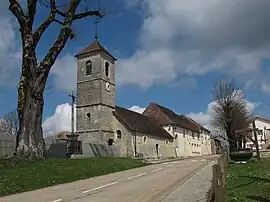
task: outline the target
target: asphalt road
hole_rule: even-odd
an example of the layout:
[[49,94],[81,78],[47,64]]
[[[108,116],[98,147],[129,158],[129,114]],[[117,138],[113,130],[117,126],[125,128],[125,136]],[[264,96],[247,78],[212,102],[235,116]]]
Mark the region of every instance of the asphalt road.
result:
[[92,202],[149,202],[164,201],[164,196],[168,196],[175,188],[192,176],[199,170],[206,166],[214,157],[201,157],[197,158],[181,160],[152,165],[140,168],[119,172],[97,177],[65,184],[58,185],[34,191],[22,193],[0,198],[0,202],[23,202],[27,201],[40,202]]

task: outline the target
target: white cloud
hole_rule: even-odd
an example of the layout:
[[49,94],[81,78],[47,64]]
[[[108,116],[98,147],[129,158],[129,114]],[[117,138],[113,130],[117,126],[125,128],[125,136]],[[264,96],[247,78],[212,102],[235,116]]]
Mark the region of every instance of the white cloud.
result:
[[[218,70],[235,75],[245,81],[255,74],[260,74],[260,63],[261,59],[269,57],[270,40],[269,36],[270,32],[270,24],[269,26],[270,15],[269,11],[270,5],[270,1],[266,0],[259,1],[249,0],[228,0],[224,1],[218,0],[209,0],[205,1],[195,0],[170,0],[166,1],[162,0],[145,0],[136,2],[141,2],[145,16],[141,31],[140,46],[131,57],[119,59],[117,68],[118,74],[117,81],[121,84],[131,83],[146,88],[156,83],[169,83],[175,80],[180,75],[199,75]],[[124,0],[130,5],[129,1]]]
[[13,85],[14,87],[15,83],[17,83],[19,76],[19,70],[21,62],[21,52],[19,44],[21,42],[15,39],[17,39],[16,31],[18,33],[16,21],[15,22],[13,16],[10,15],[8,11],[8,1],[4,0],[6,1],[1,1],[0,6],[0,31],[1,29],[0,36],[0,62],[1,60],[0,69],[0,85]]
[[[211,120],[214,112],[213,111],[213,107],[215,104],[215,102],[213,100],[212,102],[208,104],[207,109],[205,112],[197,112],[199,113],[192,112],[187,114],[188,117],[190,117],[211,131],[215,131],[215,130],[211,124]],[[247,109],[251,114],[254,110],[258,105],[257,103],[246,100],[247,105]]]
[[74,56],[67,54],[69,55],[66,55],[57,59],[53,67],[52,66],[51,74],[54,76],[55,86],[60,90],[70,91],[75,90],[76,86],[77,74],[77,70],[76,61],[74,57]]
[[[45,120],[43,124],[43,131],[44,137],[53,136],[57,133],[63,131],[71,131],[71,105],[67,103],[63,104],[61,104],[57,106],[55,111],[53,115]],[[75,112],[74,123],[74,127],[76,131],[76,106],[74,110]]]
[[130,106],[129,110],[142,114],[145,109],[146,108],[142,108],[136,105],[135,105],[131,107]]

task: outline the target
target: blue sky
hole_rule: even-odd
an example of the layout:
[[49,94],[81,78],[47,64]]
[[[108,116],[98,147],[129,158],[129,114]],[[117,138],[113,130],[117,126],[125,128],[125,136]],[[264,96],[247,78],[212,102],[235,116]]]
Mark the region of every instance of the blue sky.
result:
[[[99,24],[99,41],[105,47],[118,59],[116,66],[117,74],[116,104],[129,108],[133,106],[144,108],[151,102],[156,102],[182,114],[188,114],[205,125],[209,124],[209,105],[212,101],[211,92],[214,86],[219,79],[235,78],[237,86],[243,89],[253,111],[267,117],[269,116],[269,97],[270,89],[269,76],[270,34],[269,15],[270,1],[239,0],[217,1],[209,0],[202,3],[195,0],[186,1],[182,0],[154,0],[136,1],[132,4],[127,0],[115,0],[109,1],[101,0],[101,6],[110,12]],[[81,49],[93,42],[94,32],[93,18],[89,17],[76,23],[73,27],[76,38],[68,43],[52,70],[48,82],[49,90],[45,92],[44,120],[51,118],[51,123],[57,121],[53,118],[56,114],[56,107],[70,102],[69,92],[75,88],[76,78],[76,68],[74,55]],[[0,58],[1,62],[0,73],[0,117],[17,107],[17,92],[16,87],[19,77],[20,55],[20,41],[17,31],[17,23],[7,9],[8,3],[4,1],[0,7],[0,23],[3,31],[0,35]],[[60,28],[58,24],[54,24],[44,36],[38,47],[37,54],[41,60],[52,44]],[[39,8],[36,24],[46,17],[47,12],[45,8]],[[10,58],[13,52],[16,56],[11,62]],[[65,116],[69,113],[61,112],[61,116]],[[60,129],[64,129],[69,123],[61,123],[66,126]]]

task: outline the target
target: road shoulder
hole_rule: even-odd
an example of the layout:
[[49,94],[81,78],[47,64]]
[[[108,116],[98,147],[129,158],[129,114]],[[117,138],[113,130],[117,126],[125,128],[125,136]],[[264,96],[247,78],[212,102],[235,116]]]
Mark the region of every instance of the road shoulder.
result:
[[215,163],[215,161],[211,161],[211,162],[198,171],[191,177],[183,183],[182,183],[175,189],[169,194],[168,193],[165,197],[164,196],[160,202],[196,202],[201,202],[206,201],[206,195],[211,186],[212,174],[212,167]]

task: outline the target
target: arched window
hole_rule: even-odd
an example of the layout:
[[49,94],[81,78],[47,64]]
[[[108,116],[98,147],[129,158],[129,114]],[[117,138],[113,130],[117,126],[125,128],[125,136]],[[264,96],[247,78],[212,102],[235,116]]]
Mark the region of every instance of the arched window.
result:
[[145,144],[147,140],[147,136],[143,136],[143,141]]
[[117,139],[121,139],[121,131],[119,130],[116,131],[117,135]]
[[113,145],[114,141],[113,139],[108,139],[108,144],[109,146]]
[[92,73],[92,64],[91,60],[87,60],[89,61],[86,61],[85,66],[85,74],[87,75],[91,75]]
[[109,62],[105,62],[105,76],[108,77],[109,77]]

